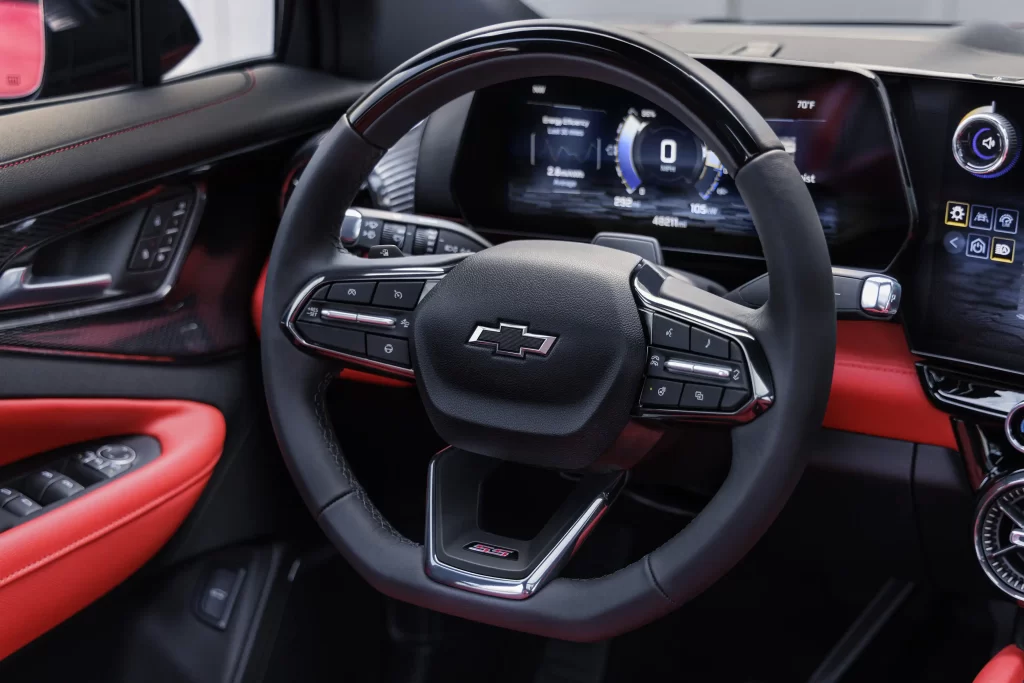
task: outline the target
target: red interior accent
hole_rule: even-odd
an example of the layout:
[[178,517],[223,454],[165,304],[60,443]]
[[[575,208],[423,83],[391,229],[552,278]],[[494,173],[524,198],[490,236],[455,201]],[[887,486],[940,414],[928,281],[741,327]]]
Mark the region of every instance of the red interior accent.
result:
[[871,321],[839,321],[837,331],[837,348],[832,388],[824,423],[825,427],[877,436],[956,449],[957,445],[948,415],[932,405],[925,394],[915,368],[916,357],[911,354],[900,324]]
[[0,453],[0,465],[64,445],[119,434],[147,434],[161,443],[162,454],[154,461],[60,507],[0,534],[0,614],[17,615],[0,623],[0,658],[5,657],[91,603],[135,572],[162,547],[188,515],[209,478],[223,448],[226,428],[222,414],[213,407],[193,402],[104,399],[29,399],[0,401],[0,434],[4,435]]
[[[396,388],[407,388],[413,386],[412,382],[347,368],[339,372],[339,379],[367,383]],[[251,312],[258,336],[261,330],[263,298],[265,289],[268,263],[265,264],[255,287],[251,304]]]
[[1012,645],[1006,647],[995,655],[974,679],[974,683],[1020,683],[1024,678],[1024,652]]
[[[957,445],[948,415],[932,405],[925,394],[915,368],[917,358],[910,353],[900,324],[876,321],[838,321],[837,326],[837,347],[832,389],[823,426],[830,428],[956,449]],[[341,373],[340,378],[391,386],[412,386],[406,382],[346,368]],[[266,272],[265,266],[254,292],[252,303],[252,314],[258,331],[260,327]]]

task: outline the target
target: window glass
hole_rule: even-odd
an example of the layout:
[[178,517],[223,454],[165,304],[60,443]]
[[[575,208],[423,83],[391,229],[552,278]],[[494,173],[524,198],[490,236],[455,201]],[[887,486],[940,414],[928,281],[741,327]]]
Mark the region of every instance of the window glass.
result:
[[207,70],[228,64],[271,56],[274,52],[275,24],[275,0],[179,0],[188,13],[199,39],[198,44],[179,62],[163,75],[165,80]]

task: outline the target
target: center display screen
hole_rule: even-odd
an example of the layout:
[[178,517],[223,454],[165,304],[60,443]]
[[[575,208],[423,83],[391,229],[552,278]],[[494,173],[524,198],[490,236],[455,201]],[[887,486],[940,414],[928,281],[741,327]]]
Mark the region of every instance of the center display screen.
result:
[[[456,192],[468,219],[481,228],[520,229],[587,238],[600,231],[634,232],[656,236],[664,248],[752,256],[761,254],[754,223],[728,171],[704,141],[661,108],[636,95],[606,84],[582,79],[546,78],[516,80],[476,94],[460,161]],[[869,77],[853,72],[725,61],[708,64],[748,98],[767,121],[795,163],[813,197],[836,265],[885,269],[907,238],[911,217],[904,179],[895,151],[892,126],[879,90]]]

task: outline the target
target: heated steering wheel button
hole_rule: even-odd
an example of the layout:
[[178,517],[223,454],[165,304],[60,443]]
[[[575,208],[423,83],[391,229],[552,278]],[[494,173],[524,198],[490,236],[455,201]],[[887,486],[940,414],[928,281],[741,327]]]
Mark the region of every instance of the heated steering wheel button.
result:
[[367,355],[372,358],[399,365],[410,365],[408,342],[402,339],[372,335],[367,335]]
[[641,404],[645,406],[656,407],[665,407],[674,408],[678,405],[684,384],[660,379],[648,379],[645,384],[641,397]]
[[690,332],[690,326],[685,323],[678,322],[654,313],[652,328],[652,344],[682,351],[689,350]]
[[690,332],[690,348],[693,352],[705,355],[728,359],[730,355],[729,341],[727,339],[698,328],[692,328]]
[[722,396],[723,390],[721,387],[687,383],[684,387],[679,405],[682,408],[704,410],[714,410],[718,409],[720,400]]
[[332,285],[327,296],[328,301],[338,302],[368,304],[371,300],[377,283],[373,282],[341,282]]
[[409,310],[414,309],[424,286],[424,282],[407,282],[380,282],[372,301],[372,305]]

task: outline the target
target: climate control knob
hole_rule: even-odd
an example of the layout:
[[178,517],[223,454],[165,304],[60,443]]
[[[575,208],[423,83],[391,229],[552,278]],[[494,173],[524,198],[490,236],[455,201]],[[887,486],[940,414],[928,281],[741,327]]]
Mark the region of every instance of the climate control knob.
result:
[[1013,167],[1017,161],[1020,153],[1018,135],[1012,123],[1005,117],[995,112],[994,104],[969,111],[958,124],[953,137],[952,146],[954,158],[959,166],[976,176],[983,178],[993,178],[1003,175]]

